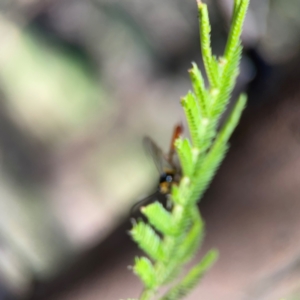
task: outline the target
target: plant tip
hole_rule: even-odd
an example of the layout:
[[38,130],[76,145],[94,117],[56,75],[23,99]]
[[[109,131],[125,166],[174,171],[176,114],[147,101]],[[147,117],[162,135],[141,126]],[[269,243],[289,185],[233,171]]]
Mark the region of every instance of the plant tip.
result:
[[201,7],[203,3],[202,2],[201,0],[196,0],[198,7]]
[[181,104],[182,103],[185,103],[186,101],[185,96],[182,96],[180,99]]

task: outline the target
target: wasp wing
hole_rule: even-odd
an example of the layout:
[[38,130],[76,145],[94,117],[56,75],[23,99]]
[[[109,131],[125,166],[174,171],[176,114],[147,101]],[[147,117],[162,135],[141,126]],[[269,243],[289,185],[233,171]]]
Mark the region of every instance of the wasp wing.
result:
[[160,192],[156,191],[154,193],[140,200],[132,206],[131,211],[130,209],[130,214],[132,215],[138,211],[141,207],[147,205],[156,200],[158,199],[159,193]]
[[166,208],[169,209],[170,207],[170,205],[168,197],[165,196],[167,195],[161,194],[158,190],[156,191],[150,195],[140,200],[132,206],[131,211],[130,209],[130,214],[133,216],[137,214],[143,206],[146,206],[152,202],[158,201],[159,202]]
[[164,154],[162,151],[150,137],[145,137],[143,141],[143,143],[147,151],[151,156],[159,173],[160,174],[164,173],[164,172],[166,168],[171,169],[174,167],[169,163],[167,156],[166,158]]

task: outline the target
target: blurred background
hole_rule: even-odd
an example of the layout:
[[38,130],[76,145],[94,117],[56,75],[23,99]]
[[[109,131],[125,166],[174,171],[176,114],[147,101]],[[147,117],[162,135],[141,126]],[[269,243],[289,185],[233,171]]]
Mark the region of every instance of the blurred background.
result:
[[[192,0],[123,0],[0,0],[0,300],[83,299],[118,299],[138,296],[142,286],[128,268],[137,252],[126,231],[130,228],[130,209],[135,203],[155,190],[158,174],[142,146],[142,136],[149,135],[166,151],[174,124],[185,121],[179,100],[191,88],[187,71],[194,60],[201,66],[196,2]],[[231,141],[232,146],[224,163],[201,204],[207,224],[207,236],[203,251],[215,246],[220,250],[221,258],[202,283],[187,299],[231,300],[250,299],[300,299],[300,233],[300,73],[298,69],[300,58],[300,1],[252,0],[243,33],[244,53],[235,96],[245,89],[250,99],[241,122]],[[212,24],[212,43],[215,54],[222,54],[228,31],[233,0],[207,0]]]

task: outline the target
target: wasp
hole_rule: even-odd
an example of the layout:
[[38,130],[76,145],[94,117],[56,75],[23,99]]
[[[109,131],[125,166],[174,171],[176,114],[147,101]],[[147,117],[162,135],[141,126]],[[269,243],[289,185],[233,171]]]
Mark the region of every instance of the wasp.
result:
[[133,206],[132,211],[133,211],[138,207],[149,202],[155,198],[162,195],[166,195],[170,194],[172,186],[179,183],[182,173],[175,147],[175,142],[181,135],[183,131],[183,127],[180,123],[174,127],[174,128],[168,153],[164,153],[158,145],[149,137],[145,137],[143,142],[146,148],[152,157],[156,167],[160,175],[158,182],[157,189],[154,193],[147,197],[141,200]]

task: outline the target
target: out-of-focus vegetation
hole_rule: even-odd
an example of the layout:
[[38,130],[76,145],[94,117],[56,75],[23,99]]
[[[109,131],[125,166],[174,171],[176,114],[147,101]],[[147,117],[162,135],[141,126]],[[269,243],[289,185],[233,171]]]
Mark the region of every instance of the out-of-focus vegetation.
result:
[[43,36],[35,34],[34,31],[27,30],[22,31],[12,26],[7,26],[7,34],[12,33],[10,42],[1,48],[1,79],[3,92],[9,101],[5,103],[7,109],[15,119],[19,126],[37,138],[50,144],[59,143],[86,124],[96,115],[102,119],[108,113],[109,103],[104,98],[101,82],[91,74],[90,70],[70,52],[55,46]]
[[[51,277],[76,255],[108,234],[128,212],[133,203],[152,190],[156,182],[156,171],[145,155],[141,145],[141,138],[146,134],[154,137],[163,148],[167,147],[172,126],[183,118],[178,100],[189,87],[186,71],[193,60],[199,60],[198,24],[194,1],[168,0],[160,1],[50,0],[46,1],[30,0],[1,0],[0,5],[0,218],[0,277],[13,294],[23,294],[30,289],[32,281]],[[300,19],[297,14],[300,8],[300,1],[280,1],[252,0],[243,38],[246,49],[255,51],[265,63],[273,65],[289,60],[298,53]],[[219,54],[223,48],[229,22],[229,10],[232,1],[207,1],[210,8],[214,34],[213,46]],[[239,90],[252,79],[256,70],[250,54],[242,63],[242,72]]]

